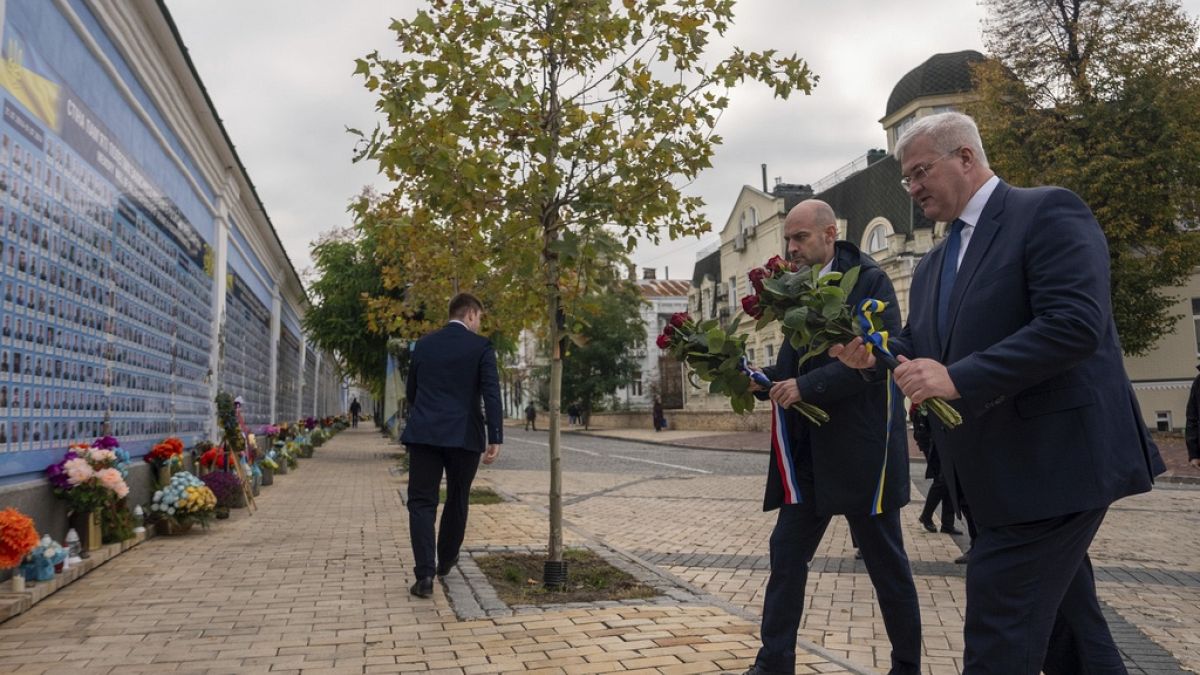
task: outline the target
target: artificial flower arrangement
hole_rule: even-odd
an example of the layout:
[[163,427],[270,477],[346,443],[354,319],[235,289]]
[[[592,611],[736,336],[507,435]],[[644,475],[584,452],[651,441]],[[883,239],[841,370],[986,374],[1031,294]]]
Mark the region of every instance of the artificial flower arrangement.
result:
[[116,450],[95,445],[76,444],[71,446],[61,461],[47,467],[47,473],[55,495],[68,501],[73,511],[82,512],[99,511],[128,495],[129,489],[122,471],[127,471],[128,461],[123,461]]
[[19,566],[30,552],[39,545],[39,538],[32,519],[15,508],[7,508],[0,511],[0,569],[11,569]]
[[241,478],[235,473],[224,471],[215,471],[204,475],[200,479],[211,491],[215,498],[215,505],[226,509],[244,506],[244,488]]
[[201,467],[206,471],[212,471],[218,469],[226,469],[227,455],[224,448],[219,446],[211,446],[199,456],[198,461]]
[[149,510],[151,520],[163,520],[185,528],[197,522],[205,528],[215,514],[214,510],[217,504],[217,498],[211,489],[203,482],[187,471],[180,471],[172,475],[167,485],[154,493]]
[[311,416],[307,416],[303,421],[303,425],[305,429],[310,431],[318,425],[318,421],[315,417]]
[[[756,293],[743,297],[741,304],[746,314],[757,320],[758,330],[776,320],[780,322],[785,339],[796,349],[802,351],[797,365],[825,352],[835,344],[844,344],[859,336],[869,345],[878,360],[891,371],[900,363],[887,349],[887,332],[882,330],[882,313],[887,303],[873,299],[866,299],[856,307],[850,307],[846,301],[858,280],[860,269],[857,265],[844,272],[832,272],[822,275],[819,269],[788,262],[775,255],[762,267],[750,271],[748,276]],[[949,429],[962,423],[961,415],[942,398],[930,398],[922,404],[939,417]]]
[[265,469],[272,471],[276,471],[279,469],[279,465],[276,459],[276,454],[274,450],[270,450],[263,458],[260,463]]
[[26,580],[47,581],[54,578],[56,572],[61,571],[63,562],[67,559],[67,550],[56,542],[48,534],[43,536],[39,544],[31,550],[22,565],[21,571]]
[[281,457],[284,461],[288,469],[295,469],[299,466],[298,458],[300,447],[295,441],[288,441],[286,442],[277,442],[276,447]]
[[152,466],[158,472],[165,468],[172,472],[182,469],[182,462],[184,446],[182,440],[176,437],[169,437],[153,447],[151,451],[144,456],[144,460]]

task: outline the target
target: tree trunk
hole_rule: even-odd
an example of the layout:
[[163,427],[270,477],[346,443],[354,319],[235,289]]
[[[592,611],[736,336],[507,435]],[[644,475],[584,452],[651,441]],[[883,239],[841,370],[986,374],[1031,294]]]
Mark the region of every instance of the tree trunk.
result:
[[[562,386],[562,360],[560,334],[558,323],[559,299],[557,293],[552,293],[549,304],[550,375],[549,410],[549,438],[550,482],[549,498],[550,528],[548,550],[550,562],[562,562],[562,475],[560,438],[560,409]],[[551,268],[557,267],[552,261]]]

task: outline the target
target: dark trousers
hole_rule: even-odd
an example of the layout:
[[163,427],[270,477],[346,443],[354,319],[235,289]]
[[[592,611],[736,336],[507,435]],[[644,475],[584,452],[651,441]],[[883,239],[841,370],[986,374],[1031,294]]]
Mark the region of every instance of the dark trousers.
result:
[[935,476],[926,497],[926,502],[921,515],[921,519],[929,521],[940,503],[941,506],[941,530],[948,530],[954,527],[955,521],[954,507],[949,495],[948,487],[943,476],[938,472]]
[[436,540],[436,561],[447,567],[456,560],[464,537],[468,514],[468,501],[470,489],[481,459],[481,453],[463,449],[420,445],[408,445],[409,461],[408,503],[410,535],[415,562],[414,573],[417,578],[432,578],[436,571],[434,526],[443,471],[446,477],[447,495]]
[[1108,509],[1097,509],[1033,522],[999,527],[980,526],[967,569],[964,674],[1036,675],[1044,667],[1049,675],[1069,673],[1126,673],[1100,609],[1087,550]]
[[[790,674],[795,672],[795,652],[797,633],[803,612],[808,566],[831,520],[831,516],[818,514],[809,504],[782,505],[770,541],[771,572],[765,594],[761,632],[763,644],[755,663],[766,671]],[[904,547],[898,509],[876,516],[850,515],[846,517],[874,587],[887,633],[892,646],[890,674],[919,673],[921,643],[919,603]],[[811,486],[801,485],[801,494],[812,494]]]
[[356,428],[359,420],[359,413],[352,413],[352,427]]

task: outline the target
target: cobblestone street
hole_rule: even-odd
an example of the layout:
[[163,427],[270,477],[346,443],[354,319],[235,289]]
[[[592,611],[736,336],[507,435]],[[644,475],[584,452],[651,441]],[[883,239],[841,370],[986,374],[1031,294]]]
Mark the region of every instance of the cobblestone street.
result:
[[[154,537],[0,626],[0,672],[115,673],[149,672],[530,673],[709,673],[745,670],[757,649],[757,625],[768,568],[766,542],[775,516],[760,511],[765,455],[650,446],[630,441],[564,436],[567,542],[598,548],[670,593],[656,600],[516,611],[493,609],[468,557],[428,601],[408,595],[412,564],[395,447],[366,429],[344,432],[263,493],[257,511],[178,538]],[[1092,549],[1102,598],[1132,672],[1163,673],[1200,669],[1200,539],[1200,488],[1170,485],[1115,505]],[[869,581],[852,551],[844,522],[836,520],[812,565],[798,673],[886,671],[887,647]],[[480,470],[478,483],[492,485],[511,501],[473,508],[465,546],[467,553],[502,548],[543,548],[546,534],[545,436],[513,429],[498,464]],[[907,543],[922,603],[926,673],[959,672],[964,568],[951,562],[964,542],[919,528],[917,502],[904,510]]]

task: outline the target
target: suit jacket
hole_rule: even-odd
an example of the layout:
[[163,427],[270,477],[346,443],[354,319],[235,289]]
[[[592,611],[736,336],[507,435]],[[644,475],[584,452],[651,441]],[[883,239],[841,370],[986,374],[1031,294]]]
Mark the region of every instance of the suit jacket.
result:
[[951,403],[963,414],[963,425],[948,431],[934,416],[930,417],[946,480],[961,487],[978,525],[996,526],[1027,522],[1107,506],[1121,497],[1150,490],[1153,476],[1165,468],[1147,431],[1125,370],[1110,304],[1109,257],[1105,235],[1087,206],[1071,191],[1053,187],[1020,189],[1001,182],[988,200],[965,251],[950,298],[947,337],[943,340],[936,329],[937,296],[944,244],[924,256],[914,273],[908,322],[897,347],[909,357],[927,357],[945,364],[961,398]]
[[1185,416],[1186,420],[1185,427],[1185,442],[1189,459],[1195,459],[1200,458],[1200,374],[1193,381],[1190,389]]
[[[815,495],[801,494],[803,500],[812,500],[818,512],[828,514],[870,514],[876,503],[876,490],[883,475],[882,510],[898,509],[909,501],[908,445],[902,394],[896,389],[889,401],[887,377],[867,377],[822,353],[796,368],[801,353],[785,342],[774,365],[763,370],[774,382],[795,377],[803,400],[821,406],[832,418],[821,426],[812,425],[793,409],[785,412],[794,457],[811,452]],[[885,328],[893,335],[900,329],[900,315],[891,281],[872,259],[849,242],[836,242],[833,270],[843,272],[856,265],[861,266],[860,275],[847,301],[853,306],[869,297],[889,303],[883,314]],[[777,463],[771,460],[764,499],[764,511],[778,508],[784,497]],[[892,410],[890,433],[888,423],[889,402]]]
[[409,408],[408,420],[401,437],[401,443],[457,448],[483,453],[487,444],[499,444],[503,442],[501,402],[495,352],[489,340],[472,332],[459,323],[452,323],[418,340],[412,352],[406,391]]

